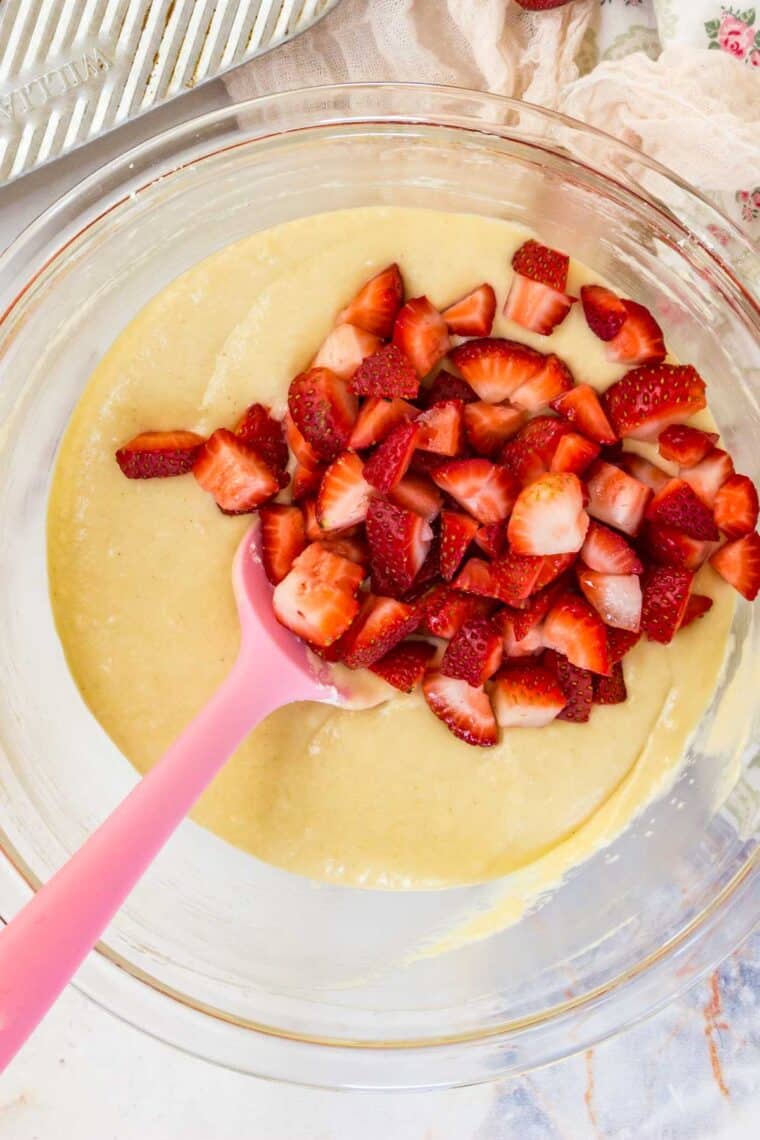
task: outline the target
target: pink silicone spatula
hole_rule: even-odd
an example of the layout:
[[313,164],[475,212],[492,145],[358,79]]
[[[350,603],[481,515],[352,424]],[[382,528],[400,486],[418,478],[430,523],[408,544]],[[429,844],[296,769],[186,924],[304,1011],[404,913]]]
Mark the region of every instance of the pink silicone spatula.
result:
[[56,872],[0,934],[0,1073],[6,1066],[58,996],[139,879],[215,775],[250,731],[271,712],[288,703],[305,700],[341,705],[345,698],[333,685],[322,682],[310,668],[305,645],[277,622],[271,605],[271,589],[263,573],[259,552],[258,526],[253,525],[239,545],[233,564],[233,585],[241,629],[240,651],[232,670],[218,691],[158,762],[67,863]]

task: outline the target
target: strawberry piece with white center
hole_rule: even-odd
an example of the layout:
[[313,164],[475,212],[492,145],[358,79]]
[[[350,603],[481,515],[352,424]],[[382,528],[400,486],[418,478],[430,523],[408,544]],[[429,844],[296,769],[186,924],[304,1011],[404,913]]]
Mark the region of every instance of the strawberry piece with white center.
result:
[[429,522],[436,518],[441,511],[443,500],[442,494],[429,478],[412,472],[405,475],[389,493],[389,499],[397,505],[417,513]]
[[595,676],[593,684],[593,702],[602,705],[612,705],[625,702],[628,696],[624,676],[622,664],[618,662],[613,665],[610,676]]
[[714,506],[714,516],[716,524],[728,538],[739,538],[755,530],[758,520],[759,507],[757,490],[750,479],[743,475],[731,475],[722,485],[716,495]]
[[693,539],[678,529],[654,523],[645,526],[643,533],[643,542],[647,553],[652,560],[661,564],[681,567],[691,571],[699,569],[715,548],[715,543]]
[[436,647],[422,640],[406,641],[392,649],[379,660],[369,666],[371,671],[401,692],[411,693],[421,681],[436,652]]
[[350,392],[346,384],[327,368],[312,368],[296,377],[290,384],[288,399],[288,407],[294,423],[320,460],[329,462],[347,447],[356,418],[358,409],[356,397]]
[[567,700],[558,682],[551,672],[539,665],[531,662],[510,662],[495,676],[491,689],[491,698],[497,722],[501,728],[542,728],[552,722],[567,704]]
[[464,444],[464,422],[463,413],[465,404],[458,400],[451,400],[437,403],[421,414],[416,422],[419,427],[419,435],[416,446],[420,449],[451,457],[461,454]]
[[414,399],[418,395],[419,383],[413,364],[403,351],[394,344],[386,344],[364,359],[350,380],[351,391],[357,395],[383,397],[402,397]]
[[332,329],[321,346],[312,363],[312,367],[326,367],[344,381],[350,380],[364,359],[374,353],[383,344],[380,338],[367,331],[350,324],[339,324]]
[[250,406],[235,426],[235,434],[245,443],[256,450],[273,471],[282,473],[287,469],[289,456],[283,423],[271,416],[267,408],[258,403]]
[[441,536],[440,567],[442,576],[445,581],[451,581],[459,568],[470,544],[474,540],[478,527],[477,521],[469,516],[450,510],[442,510],[441,515]]
[[518,639],[517,633],[516,618],[519,611],[510,612],[504,611],[503,623],[504,639],[504,656],[511,658],[520,658],[536,655],[544,650],[544,645],[542,627],[540,623],[531,628]]
[[494,674],[501,664],[503,652],[503,640],[501,631],[492,619],[481,617],[476,617],[464,622],[447,647],[440,665],[441,672],[448,676],[461,679],[476,687],[482,685]]
[[280,479],[263,460],[257,451],[249,447],[227,429],[217,429],[201,448],[193,468],[193,473],[200,486],[212,495],[221,510],[229,514],[249,513],[278,493],[280,489]]
[[568,366],[554,353],[546,357],[543,367],[534,377],[524,383],[512,393],[510,400],[517,408],[534,413],[547,406],[574,386],[574,379]]
[[434,587],[420,602],[422,617],[421,627],[423,631],[441,639],[451,640],[466,621],[479,616],[488,616],[493,608],[493,603],[485,598],[472,596],[445,585],[441,584]]
[[550,471],[558,473],[570,473],[581,476],[599,456],[601,449],[600,445],[575,432],[569,432],[560,438],[550,466]]
[[411,362],[419,378],[426,376],[447,353],[451,343],[447,326],[443,317],[427,298],[423,296],[408,301],[399,311],[393,329],[393,343]]
[[590,520],[583,506],[583,488],[577,476],[570,474],[546,474],[521,491],[514,505],[508,526],[508,536],[511,548],[515,553],[525,555],[551,555],[578,552],[582,547]]
[[625,451],[620,457],[619,465],[624,471],[656,493],[667,484],[671,477],[668,473],[642,456],[634,452]]
[[575,666],[597,673],[609,673],[609,662],[605,624],[595,610],[586,601],[574,594],[566,593],[552,608],[544,621],[543,638],[546,646],[563,655]]
[[415,418],[418,414],[418,408],[399,397],[388,399],[380,397],[369,397],[362,403],[349,440],[349,447],[354,450],[363,450],[383,441],[398,424]]
[[558,719],[574,723],[586,723],[589,719],[593,700],[594,674],[586,669],[575,666],[563,655],[548,649],[542,658],[542,665],[556,677],[566,699],[566,705],[558,715]]
[[272,599],[274,611],[278,621],[307,642],[321,648],[330,646],[345,633],[355,618],[360,606],[355,596],[365,575],[362,567],[325,549],[320,543],[312,543],[296,558],[290,571],[275,588]]
[[567,316],[576,299],[541,283],[516,273],[513,278],[503,311],[506,318],[535,333],[548,336]]
[[481,400],[491,403],[500,403],[510,397],[519,387],[539,374],[543,368],[546,359],[543,354],[523,344],[502,338],[479,338],[460,345],[451,351],[450,359]]
[[581,289],[581,301],[587,323],[592,332],[600,339],[606,342],[612,340],[620,331],[628,315],[624,302],[611,290],[601,285],[584,285]]
[[643,564],[633,549],[621,535],[598,522],[591,521],[581,552],[581,558],[589,569],[606,574],[640,574],[643,570]]
[[502,450],[500,458],[501,463],[513,473],[521,485],[527,485],[548,472],[562,436],[570,431],[569,425],[564,421],[552,416],[537,416],[529,421],[517,434],[514,438],[508,441]]
[[348,323],[381,338],[391,337],[395,320],[403,301],[404,289],[402,277],[398,265],[393,263],[377,274],[364,284],[351,302],[340,312],[336,324]]
[[500,521],[509,515],[519,491],[519,487],[514,477],[503,467],[482,458],[454,460],[443,465],[431,474],[434,482],[480,522],[485,524]]
[[554,249],[546,246],[533,239],[528,239],[514,253],[511,264],[515,273],[548,286],[558,291],[566,290],[569,267],[569,256]]
[[465,681],[447,676],[438,670],[428,672],[423,681],[423,693],[430,709],[454,735],[468,744],[483,747],[496,745],[498,738],[498,729],[489,698],[483,687],[472,687]]
[[398,424],[379,446],[364,466],[364,476],[369,483],[382,493],[390,492],[400,481],[407,472],[416,447],[420,431],[417,421]]
[[460,400],[465,404],[479,400],[477,394],[464,379],[445,370],[441,370],[437,373],[430,386],[420,389],[420,398],[425,407],[429,407],[436,403],[454,399]]
[[454,582],[456,589],[486,597],[490,597],[511,606],[521,606],[534,590],[543,566],[543,559],[531,556],[521,556],[510,552],[493,563],[477,558],[470,558],[458,575]]
[[670,566],[651,566],[645,574],[642,583],[643,593],[641,623],[641,628],[647,635],[649,639],[665,644],[670,642],[679,628],[686,610],[694,577],[693,573],[681,568]]
[[703,503],[712,510],[714,507],[718,492],[730,476],[734,474],[734,466],[730,456],[722,449],[714,448],[702,461],[693,467],[682,469],[679,473],[681,478],[689,484]]
[[192,470],[204,444],[204,437],[189,431],[176,430],[165,432],[154,431],[141,433],[116,451],[115,456],[122,473],[129,479],[161,478],[182,475]]
[[471,337],[481,337],[490,335],[496,309],[496,298],[492,285],[485,283],[445,309],[442,314],[450,332],[457,335]]
[[475,537],[475,542],[488,557],[498,559],[506,552],[507,544],[506,528],[504,522],[485,524],[478,527]]
[[703,541],[718,541],[719,532],[710,510],[683,479],[673,478],[651,499],[646,510],[646,517],[648,521],[677,529],[692,538]]
[[617,436],[602,406],[595,390],[589,384],[580,384],[558,395],[551,402],[552,408],[571,423],[576,430],[591,440],[604,445],[614,444],[617,440]]
[[692,467],[707,456],[719,439],[718,433],[708,432],[683,424],[672,424],[661,433],[658,440],[658,449],[661,456],[666,460],[677,463],[680,467]]
[[622,300],[626,313],[626,318],[617,334],[607,342],[606,355],[612,361],[631,364],[657,364],[664,360],[666,351],[662,329],[645,306],[630,300]]
[[616,466],[599,460],[588,474],[586,486],[589,495],[588,512],[592,517],[630,535],[637,534],[642,524],[647,504],[652,496],[651,489]]
[[598,613],[606,625],[638,633],[641,621],[642,593],[639,577],[635,574],[623,575],[602,573],[584,568],[578,574],[579,585],[585,597]]
[[555,581],[550,586],[532,593],[523,608],[515,610],[512,623],[515,637],[518,641],[523,639],[528,632],[539,626],[552,607],[567,590],[570,584],[566,581]]
[[298,507],[278,504],[260,507],[262,561],[268,580],[275,586],[289,573],[295,560],[305,548],[307,541],[303,514]]
[[418,627],[421,615],[415,607],[393,598],[381,597],[369,594],[363,603],[358,616],[342,642],[342,661],[352,669],[366,668],[378,661]]
[[619,436],[643,440],[654,440],[670,423],[687,418],[706,407],[704,382],[692,366],[659,363],[633,369],[607,389],[604,398],[604,405],[611,424]]
[[420,515],[379,499],[373,499],[370,503],[366,519],[366,531],[369,544],[372,569],[384,580],[388,580],[400,591],[408,590],[425,560],[433,537],[431,527]]
[[754,601],[760,589],[760,536],[754,532],[739,539],[726,543],[710,559],[711,566],[744,597],[749,601]]
[[326,530],[341,530],[362,523],[366,516],[373,489],[365,476],[365,466],[355,453],[346,451],[328,466],[321,483],[316,502],[316,514],[319,525]]
[[691,593],[683,618],[679,627],[679,632],[695,621],[703,617],[713,607],[713,599],[707,596]]
[[525,421],[525,415],[520,410],[507,405],[490,404],[480,400],[464,405],[464,425],[467,442],[478,455],[489,458],[494,458],[506,441],[516,434]]

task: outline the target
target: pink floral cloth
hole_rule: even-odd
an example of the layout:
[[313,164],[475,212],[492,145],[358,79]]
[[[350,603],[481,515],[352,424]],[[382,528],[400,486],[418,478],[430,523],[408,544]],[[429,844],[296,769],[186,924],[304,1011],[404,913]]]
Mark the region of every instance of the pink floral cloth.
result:
[[756,21],[756,9],[752,8],[743,10],[721,6],[720,16],[705,22],[705,31],[709,41],[708,48],[724,51],[750,66],[760,68],[760,26]]

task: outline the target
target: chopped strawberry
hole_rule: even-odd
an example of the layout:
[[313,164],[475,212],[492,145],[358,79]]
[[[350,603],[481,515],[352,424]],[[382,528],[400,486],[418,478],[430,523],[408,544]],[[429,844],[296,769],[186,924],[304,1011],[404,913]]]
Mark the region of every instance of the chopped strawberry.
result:
[[600,445],[575,432],[569,432],[560,438],[557,448],[551,462],[550,471],[558,473],[571,473],[580,476],[599,456],[601,449]]
[[496,522],[507,517],[511,510],[519,489],[515,479],[506,469],[482,458],[451,460],[432,473],[433,480],[440,488],[450,495],[466,510],[482,523]]
[[440,535],[434,534],[424,561],[411,585],[402,595],[402,600],[410,604],[415,603],[425,596],[431,587],[436,583],[440,584],[441,577],[440,568]]
[[529,421],[517,434],[514,438],[508,441],[502,450],[500,458],[501,463],[510,470],[522,485],[526,486],[549,471],[561,437],[570,430],[566,422],[553,416],[537,416]]
[[321,526],[317,518],[316,503],[314,500],[306,500],[300,505],[304,515],[305,523],[306,535],[309,542],[321,541],[327,532]]
[[671,476],[661,468],[634,452],[625,451],[620,457],[619,464],[624,471],[656,493],[670,480]]
[[513,256],[511,264],[516,273],[548,286],[561,292],[566,289],[569,266],[569,256],[544,245],[530,238],[518,248]]
[[470,558],[454,581],[454,585],[457,589],[480,596],[493,598],[512,606],[521,606],[536,588],[536,584],[543,565],[542,559],[529,556],[521,556],[510,552],[505,556],[491,563],[477,558]]
[[181,475],[191,471],[204,443],[204,438],[190,431],[178,430],[165,432],[144,432],[135,437],[116,451],[115,456],[122,473],[130,479],[140,479]]
[[388,580],[401,591],[408,590],[424,562],[432,540],[432,532],[428,523],[420,515],[379,499],[372,499],[370,504],[366,520],[366,531],[370,548],[373,573],[379,574],[383,580]]
[[716,495],[714,506],[714,516],[717,526],[731,539],[741,537],[755,530],[758,520],[759,507],[757,490],[750,479],[743,475],[731,475],[722,485]]
[[497,723],[503,728],[542,728],[555,719],[567,704],[567,699],[556,677],[548,670],[533,662],[509,662],[499,672],[494,679],[491,691],[491,696]]
[[475,617],[488,615],[491,611],[493,603],[483,597],[476,597],[442,584],[433,588],[423,599],[420,604],[422,619],[421,623],[423,631],[439,638],[451,640],[464,623]]
[[534,626],[518,638],[517,619],[523,612],[504,610],[501,615],[504,634],[504,656],[511,658],[519,658],[538,655],[545,649],[541,623]]
[[421,681],[436,651],[435,646],[420,640],[404,642],[392,649],[379,660],[369,666],[370,670],[395,688],[406,693],[412,692]]
[[403,302],[404,286],[398,265],[393,263],[367,281],[347,307],[342,310],[337,319],[338,324],[346,323],[354,325],[378,337],[385,338],[390,337],[397,314]]
[[347,447],[357,414],[358,408],[356,397],[349,391],[347,385],[327,368],[313,368],[296,377],[291,383],[288,398],[289,411],[296,426],[320,459],[329,462]]
[[589,384],[579,384],[569,390],[562,393],[553,399],[551,405],[554,410],[569,421],[575,429],[591,440],[605,445],[614,444],[618,438],[606,415],[595,390]]
[[448,457],[442,456],[435,453],[417,450],[412,458],[411,469],[415,473],[432,478],[435,472],[440,468],[447,465],[450,461]]
[[619,331],[607,343],[606,353],[609,359],[616,362],[634,364],[658,364],[664,360],[666,352],[662,330],[650,312],[642,305],[629,299],[621,301],[626,310],[626,318]]
[[664,428],[675,421],[682,420],[705,408],[705,384],[693,366],[659,363],[633,369],[606,390],[604,401],[607,414],[619,436],[645,440],[655,440]]
[[283,421],[285,428],[286,440],[298,463],[308,469],[313,470],[319,468],[322,461],[319,455],[301,433],[289,412],[287,412]]
[[416,608],[396,599],[369,594],[364,601],[358,616],[345,636],[342,658],[345,664],[354,669],[370,667],[417,628],[420,622],[420,614]]
[[625,702],[628,695],[621,661],[613,664],[610,676],[595,676],[593,680],[593,702],[601,705],[611,705]]
[[696,620],[704,616],[713,607],[713,599],[707,596],[692,593],[689,598],[688,602],[679,630],[683,629]]
[[498,558],[505,553],[507,545],[506,527],[503,521],[479,526],[475,536],[475,543],[491,558]]
[[537,375],[544,366],[545,358],[543,354],[520,343],[502,338],[490,338],[486,337],[469,341],[451,350],[450,359],[481,399],[489,403],[499,403],[508,398],[512,392]]
[[754,601],[760,589],[760,536],[754,532],[739,539],[726,543],[710,559],[711,566],[742,595],[749,601]]
[[263,460],[257,451],[249,447],[227,429],[217,429],[202,447],[193,467],[193,474],[202,488],[212,494],[221,510],[229,514],[249,513],[280,491],[280,479]]
[[451,333],[463,336],[472,337],[488,336],[491,331],[496,309],[496,298],[492,285],[484,283],[444,310],[442,315]]
[[552,608],[544,621],[543,636],[545,645],[566,657],[573,665],[597,673],[608,673],[609,665],[606,628],[598,614],[586,601],[574,594],[566,593]]
[[604,341],[610,341],[619,333],[628,316],[625,304],[613,291],[601,285],[584,285],[581,289],[581,301],[588,326],[597,337]]
[[393,343],[411,362],[419,377],[426,376],[446,354],[450,347],[450,340],[446,322],[439,312],[425,296],[409,300],[401,309],[396,318],[393,331]]
[[454,399],[460,400],[465,404],[478,400],[478,395],[464,379],[442,369],[436,375],[429,387],[420,389],[420,397],[425,407],[429,407],[436,403]]
[[627,654],[641,639],[642,633],[611,628],[607,630],[609,660],[611,667],[624,658]]
[[321,464],[314,467],[309,467],[297,462],[293,473],[291,491],[293,501],[299,503],[317,493],[326,470],[326,465]]
[[478,529],[478,523],[469,516],[450,510],[442,510],[441,515],[441,546],[440,563],[442,577],[447,581],[451,581],[458,569],[470,544],[473,540]]
[[537,412],[574,387],[574,379],[568,366],[555,354],[547,355],[543,368],[532,378],[524,383],[512,393],[510,400],[516,407],[529,412]]
[[636,574],[623,575],[602,573],[584,568],[578,572],[578,580],[582,591],[588,601],[598,613],[606,625],[634,632],[639,630],[641,621],[642,593],[639,578]]
[[392,502],[399,506],[415,512],[430,522],[440,513],[443,502],[443,495],[427,476],[411,473],[407,473],[392,490],[389,496]]
[[547,556],[542,559],[542,565],[534,586],[535,591],[540,590],[554,582],[576,562],[578,556],[574,553],[568,553],[551,556]]
[[643,570],[643,565],[633,549],[621,535],[598,522],[591,521],[584,544],[581,550],[581,557],[586,566],[591,570],[606,574],[640,574]]
[[501,663],[503,651],[503,635],[491,618],[475,617],[463,623],[446,648],[440,667],[441,672],[448,676],[462,679],[474,686],[483,685],[496,671]]
[[272,417],[266,408],[260,404],[253,404],[248,408],[235,427],[235,433],[243,442],[257,450],[269,467],[276,472],[284,472],[288,466],[289,453],[282,422]]
[[673,478],[652,498],[646,509],[646,517],[648,521],[675,528],[692,538],[704,541],[718,541],[719,532],[710,511],[683,479]]
[[357,395],[366,396],[416,398],[419,388],[419,382],[413,364],[400,348],[393,344],[386,344],[364,359],[350,381],[351,391]]
[[566,705],[558,715],[558,719],[582,724],[589,720],[593,697],[594,674],[586,669],[575,666],[562,654],[547,649],[542,660],[542,665],[556,677],[566,699]]
[[420,430],[416,421],[399,423],[378,447],[364,466],[364,476],[369,483],[382,493],[390,492],[400,481],[406,473],[417,445]]
[[325,549],[366,568],[369,564],[369,548],[367,542],[361,535],[337,534],[329,533],[323,535],[319,540]]
[[519,274],[515,274],[503,310],[506,318],[540,335],[550,335],[554,330],[567,316],[575,300],[563,292]]
[[599,460],[588,474],[586,484],[589,495],[588,512],[593,518],[610,525],[630,535],[637,534],[643,520],[647,504],[651,496],[651,490],[642,483],[614,465]]
[[643,596],[641,622],[641,627],[650,639],[666,644],[670,642],[680,626],[685,613],[694,576],[692,572],[681,568],[669,566],[651,566],[642,578]]
[[272,599],[274,611],[278,621],[309,643],[320,648],[328,647],[344,634],[355,618],[359,608],[356,594],[364,576],[361,566],[328,551],[319,543],[312,543],[296,558],[290,571],[275,588]]
[[413,419],[418,415],[418,410],[410,403],[398,397],[389,399],[378,397],[369,397],[362,404],[349,441],[349,447],[354,450],[362,450],[380,442],[400,423]]
[[659,435],[658,450],[663,459],[677,463],[680,467],[692,467],[705,458],[717,442],[719,437],[717,433],[708,432],[683,424],[671,424]]
[[423,682],[423,694],[432,711],[456,737],[471,745],[486,747],[496,745],[498,738],[498,731],[489,697],[482,687],[472,687],[465,681],[445,676],[442,672],[435,670],[428,673]]
[[709,508],[713,509],[717,495],[720,489],[730,476],[734,474],[734,466],[730,456],[723,449],[715,448],[700,463],[691,468],[683,469],[680,473],[681,477],[689,484],[698,496]]
[[366,477],[366,467],[355,453],[346,451],[328,466],[321,483],[316,502],[316,514],[319,525],[326,530],[341,530],[363,522],[366,516],[372,491],[372,487]]
[[714,547],[712,543],[691,538],[680,530],[657,523],[651,523],[645,526],[643,533],[643,541],[645,550],[654,561],[661,564],[679,567],[695,572],[704,563]]
[[419,426],[419,436],[416,446],[420,449],[451,457],[461,454],[464,443],[463,403],[457,399],[437,403],[421,414],[416,422]]
[[377,351],[382,342],[379,337],[363,329],[350,324],[338,324],[330,332],[321,346],[312,363],[312,367],[326,367],[344,381],[350,380],[364,359]]
[[289,572],[295,559],[305,548],[307,541],[303,514],[298,507],[275,504],[260,507],[259,515],[261,523],[262,560],[267,579],[276,586]]
[[547,587],[533,592],[526,603],[524,609],[516,610],[513,617],[513,628],[516,639],[520,641],[534,628],[540,624],[554,604],[566,590],[567,586],[563,581],[556,581]]
[[477,454],[489,458],[494,458],[505,442],[517,432],[524,422],[525,416],[520,410],[506,405],[496,405],[477,400],[464,406],[464,424],[467,441]]
[[522,490],[516,500],[508,525],[508,535],[511,548],[515,553],[525,555],[553,555],[580,551],[584,541],[590,520],[583,507],[583,488],[576,475],[570,474],[546,474]]

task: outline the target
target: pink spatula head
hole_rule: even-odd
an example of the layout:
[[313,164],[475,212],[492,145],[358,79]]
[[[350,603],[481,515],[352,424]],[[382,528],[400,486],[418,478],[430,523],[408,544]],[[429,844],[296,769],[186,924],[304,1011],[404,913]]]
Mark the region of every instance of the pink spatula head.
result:
[[233,584],[241,626],[241,643],[238,658],[225,682],[153,768],[72,857],[0,933],[0,1073],[54,1001],[151,862],[233,751],[257,724],[278,707],[303,700],[342,704],[345,696],[326,678],[320,679],[310,667],[306,646],[278,623],[272,610],[271,591],[261,565],[257,524],[248,531],[235,554]]

